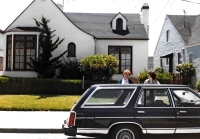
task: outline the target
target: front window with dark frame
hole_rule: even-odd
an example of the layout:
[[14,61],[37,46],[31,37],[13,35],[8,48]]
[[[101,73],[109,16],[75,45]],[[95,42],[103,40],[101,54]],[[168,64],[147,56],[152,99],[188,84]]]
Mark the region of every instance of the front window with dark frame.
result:
[[[31,61],[30,60],[29,58],[32,57],[34,60],[36,56],[37,37],[37,35],[14,35],[14,40],[13,45],[14,43],[13,50],[13,70],[33,70],[26,64]],[[12,53],[12,39],[10,39],[10,36],[7,36],[7,69],[9,70],[11,69]]]
[[69,43],[68,46],[68,57],[75,57],[76,55],[76,45],[73,43]]
[[129,69],[132,73],[132,47],[130,46],[109,46],[108,49],[108,54],[111,55],[115,56],[119,61],[119,68],[118,73],[122,73],[124,70]]
[[3,71],[3,57],[0,57],[0,71]]
[[8,35],[7,38],[7,42],[6,43],[7,47],[6,51],[7,49],[6,54],[6,70],[11,70],[11,66],[12,56],[12,35]]

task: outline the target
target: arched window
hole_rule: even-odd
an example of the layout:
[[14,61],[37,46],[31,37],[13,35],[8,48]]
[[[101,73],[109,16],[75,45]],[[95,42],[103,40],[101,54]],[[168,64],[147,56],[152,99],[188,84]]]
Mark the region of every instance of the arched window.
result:
[[123,20],[120,18],[119,17],[116,21],[116,30],[123,30]]
[[76,47],[74,43],[69,43],[68,46],[68,57],[75,57],[76,55],[75,56],[76,52]]

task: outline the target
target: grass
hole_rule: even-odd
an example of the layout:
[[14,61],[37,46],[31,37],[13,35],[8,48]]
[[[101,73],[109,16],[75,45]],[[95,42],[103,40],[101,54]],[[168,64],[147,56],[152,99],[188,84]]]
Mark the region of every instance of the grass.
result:
[[54,95],[56,96],[50,95],[0,95],[0,110],[9,111],[69,111],[73,105],[80,97],[79,95]]

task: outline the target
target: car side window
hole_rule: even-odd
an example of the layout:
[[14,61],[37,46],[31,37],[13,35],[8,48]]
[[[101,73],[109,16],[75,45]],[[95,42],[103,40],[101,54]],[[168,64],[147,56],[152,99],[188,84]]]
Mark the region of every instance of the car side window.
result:
[[102,106],[100,105],[104,106],[108,105],[109,106],[122,106],[126,105],[129,101],[134,92],[134,89],[99,89],[91,95],[88,99],[89,100],[86,100],[85,106]]
[[171,90],[174,100],[176,108],[177,107],[200,107],[200,98],[197,93],[190,91],[192,90],[186,89],[171,89],[172,91]]
[[172,106],[170,104],[169,97],[167,89],[142,89],[142,90],[139,97],[137,104],[137,107],[168,107]]

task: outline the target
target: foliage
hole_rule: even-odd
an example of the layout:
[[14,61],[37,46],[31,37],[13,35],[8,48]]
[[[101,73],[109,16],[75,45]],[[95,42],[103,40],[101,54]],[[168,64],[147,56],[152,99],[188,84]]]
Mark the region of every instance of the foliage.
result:
[[[164,72],[163,70],[163,73],[161,68],[156,68],[158,72],[156,72],[156,79],[162,84],[171,84],[172,83],[172,79],[173,79],[170,73],[168,72]],[[138,79],[137,79],[139,83],[143,84],[146,79],[148,79],[147,72],[149,71],[145,70],[143,71],[141,71],[138,75]]]
[[184,63],[180,64],[176,66],[176,71],[180,72],[182,80],[182,84],[188,85],[189,84],[190,84],[192,76],[193,76],[195,72],[195,68],[194,68],[192,63]]
[[52,52],[62,43],[64,39],[60,40],[59,37],[58,37],[54,43],[52,40],[52,39],[55,35],[56,34],[52,34],[56,31],[51,31],[51,29],[48,25],[48,24],[50,21],[50,20],[45,18],[42,16],[41,22],[40,22],[35,19],[34,19],[40,31],[39,40],[39,46],[42,51],[39,55],[39,57],[37,58],[30,57],[30,62],[26,65],[29,65],[34,71],[38,73],[39,77],[44,78],[51,78],[55,76],[55,70],[61,66],[61,62],[60,58],[67,52],[67,50],[63,52],[63,53],[56,57],[52,58]]
[[172,75],[168,72],[165,72],[161,73],[157,73],[156,78],[161,84],[171,84],[173,79]]
[[74,59],[74,60],[67,59],[69,60],[64,59],[62,65],[59,69],[59,78],[68,79],[82,79],[83,75],[83,72],[80,71],[79,66],[78,60]]
[[200,91],[200,78],[199,78],[196,83],[196,90]]
[[9,80],[9,78],[5,76],[0,76],[0,83],[7,83]]
[[98,55],[93,55],[85,57],[79,60],[79,66],[80,70],[84,72],[84,77],[85,75],[87,79],[89,79],[97,81],[105,81],[110,80],[113,75],[113,74],[117,73],[118,69],[118,62],[117,58],[111,55],[101,54],[96,54]]
[[154,71],[157,73],[164,73],[164,69],[161,67],[157,67]]
[[147,72],[147,70],[143,70],[145,71],[142,71],[139,73],[137,77],[138,83],[142,83],[140,84],[144,83],[145,80],[148,79]]
[[[9,79],[4,83],[0,81],[0,93],[1,95],[6,94],[24,94],[30,94],[35,95],[40,94],[47,95],[80,95],[88,88],[92,85],[94,84],[98,84],[101,82],[97,81],[85,80],[84,85],[84,89],[83,87],[82,80],[74,80],[64,79],[60,79],[52,78],[54,79],[44,78],[32,78],[12,77],[5,77]],[[106,81],[103,83],[108,84],[113,83],[117,83],[117,81],[113,80],[109,81]]]

